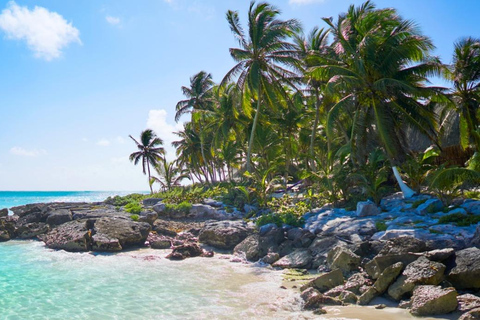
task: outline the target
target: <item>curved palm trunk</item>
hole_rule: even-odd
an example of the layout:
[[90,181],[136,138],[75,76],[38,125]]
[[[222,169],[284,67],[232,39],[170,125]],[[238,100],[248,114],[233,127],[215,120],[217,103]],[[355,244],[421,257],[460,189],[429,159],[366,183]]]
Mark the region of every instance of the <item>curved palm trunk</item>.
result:
[[247,172],[251,172],[252,167],[251,166],[251,158],[252,148],[254,140],[254,135],[256,128],[260,112],[261,104],[261,83],[259,79],[258,92],[257,108],[252,127],[251,136],[250,134],[249,144],[247,152]]
[[151,194],[153,194],[153,190],[151,182],[150,184],[151,177],[150,164],[147,160],[148,179],[149,186],[150,188]]
[[320,106],[319,99],[318,88],[315,88],[315,103],[316,113],[313,127],[312,128],[311,138],[309,150],[310,150],[310,159],[309,163],[311,170],[316,170],[315,166],[314,153],[314,142],[319,120]]

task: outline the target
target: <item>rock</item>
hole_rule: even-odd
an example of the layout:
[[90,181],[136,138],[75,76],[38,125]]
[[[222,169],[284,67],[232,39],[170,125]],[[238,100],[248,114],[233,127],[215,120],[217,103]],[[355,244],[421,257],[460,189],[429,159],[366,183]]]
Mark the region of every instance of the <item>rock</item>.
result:
[[4,217],[8,216],[8,209],[6,208],[2,209],[0,211],[0,217]]
[[287,237],[288,239],[293,241],[293,246],[297,248],[304,248],[309,247],[315,237],[316,236],[309,231],[301,228],[293,228],[287,231]]
[[371,216],[375,216],[381,213],[381,211],[376,205],[376,204],[370,201],[362,201],[357,203],[356,216],[361,217]]
[[338,299],[344,303],[350,304],[354,304],[357,303],[358,297],[353,293],[349,291],[344,291],[346,290],[342,291],[338,298]]
[[304,309],[309,310],[315,309],[320,307],[321,306],[321,302],[322,294],[317,290],[311,287],[303,291],[302,292],[300,296],[304,301]]
[[50,229],[48,225],[44,223],[40,222],[31,222],[33,223],[28,223],[18,226],[17,225],[16,234],[17,238],[22,239],[28,239],[35,238],[38,236],[46,234]]
[[452,268],[448,273],[447,280],[454,286],[458,289],[480,289],[480,249],[473,247],[462,250],[456,252],[453,264],[448,266]]
[[288,268],[304,268],[308,269],[310,267],[312,259],[311,252],[307,249],[297,249],[289,254],[283,257],[277,261],[272,265],[273,267]]
[[339,269],[345,274],[347,274],[358,269],[361,260],[360,256],[355,254],[347,248],[340,246],[338,246],[328,253],[327,258],[327,262],[332,269]]
[[94,251],[109,252],[113,252],[120,251],[123,249],[118,239],[116,238],[112,238],[104,234],[96,234],[92,236],[91,243],[91,247],[90,249]]
[[411,307],[412,301],[410,300],[403,300],[399,302],[398,307],[399,308],[406,309],[410,309]]
[[465,209],[468,213],[476,215],[480,215],[480,201],[478,200],[467,199],[461,206],[461,207]]
[[478,224],[476,228],[476,230],[474,235],[471,239],[469,244],[470,246],[480,248],[480,224]]
[[10,209],[13,213],[21,218],[23,217],[31,214],[36,215],[44,213],[47,209],[47,204],[44,204],[40,203],[38,204],[28,204],[23,206],[19,206],[10,208]]
[[321,292],[324,292],[340,285],[343,285],[344,281],[343,273],[338,269],[337,269],[330,272],[324,274],[312,280],[304,286],[309,287],[313,286]]
[[193,204],[189,212],[188,217],[195,218],[215,218],[218,216],[217,211],[214,207],[204,204]]
[[199,235],[199,241],[208,245],[221,249],[225,249],[229,250],[233,249],[236,245],[243,241],[251,232],[252,230],[248,228],[245,222],[239,221],[222,221],[220,222],[212,222],[206,223],[204,227],[201,231]]
[[170,249],[172,245],[172,239],[169,237],[156,234],[150,233],[148,237],[147,236],[147,241],[150,245],[151,248],[156,249]]
[[325,263],[328,253],[334,248],[338,246],[347,246],[347,243],[338,239],[339,238],[333,237],[323,237],[325,238],[317,237],[315,238],[310,246],[308,247],[311,252],[313,257],[312,268],[317,268]]
[[324,309],[322,308],[318,308],[314,310],[313,313],[315,315],[322,315],[327,313],[328,312]]
[[474,309],[480,308],[480,297],[477,296],[472,294],[463,294],[458,296],[457,295],[457,299],[458,305],[457,310],[462,312],[466,312],[471,310]]
[[165,216],[167,213],[166,204],[161,202],[154,205],[153,206],[153,210],[160,216]]
[[260,258],[267,254],[268,250],[267,248],[262,248],[260,244],[260,236],[257,234],[253,234],[244,239],[242,242],[235,246],[234,250],[234,254],[240,255],[244,254],[246,259],[250,261],[256,261]]
[[186,244],[174,247],[172,253],[166,256],[166,258],[174,260],[182,260],[186,258],[193,257],[201,256],[203,254],[203,250],[200,248],[198,244],[194,243],[190,243]]
[[370,287],[358,298],[357,303],[359,305],[366,305],[370,303],[373,299],[379,295],[379,294],[374,287]]
[[439,286],[427,285],[416,286],[413,292],[413,295],[411,299],[412,303],[410,312],[416,316],[426,316],[449,313],[455,311],[457,307],[457,291],[453,288],[449,288],[443,289]]
[[167,223],[163,220],[157,220],[153,223],[152,230],[154,231],[158,234],[170,237],[176,237],[178,233],[172,230],[168,229],[168,223]]
[[270,252],[261,259],[261,261],[268,264],[272,264],[280,259],[280,255],[279,254],[274,252]]
[[460,320],[479,320],[480,318],[480,308],[475,308],[477,309],[473,309],[466,313],[462,315],[459,319]]
[[72,214],[70,210],[66,209],[58,209],[60,210],[55,210],[49,213],[48,217],[47,217],[46,221],[48,225],[53,226],[59,225],[67,222],[72,221]]
[[145,200],[144,198],[142,202],[143,206],[153,206],[162,201],[164,199],[158,198],[146,198]]
[[113,239],[117,239],[122,247],[123,248],[134,246],[141,246],[145,243],[150,231],[150,225],[143,222],[136,222],[131,220],[118,217],[114,217],[110,218],[101,218],[96,221],[94,225],[93,234],[101,236],[102,238]]
[[159,215],[155,212],[147,211],[149,212],[142,212],[140,213],[138,221],[140,222],[144,222],[148,223],[153,226],[153,223],[157,220],[158,216]]
[[416,208],[416,212],[421,215],[432,214],[443,210],[444,206],[442,202],[438,199],[436,198],[432,198],[421,204]]
[[396,300],[400,300],[406,293],[410,293],[416,285],[437,285],[441,283],[444,277],[445,265],[438,262],[429,261],[426,257],[421,257],[407,266],[401,276],[392,284],[388,290],[389,295]]
[[87,251],[90,249],[91,235],[89,228],[87,228],[87,221],[83,220],[78,220],[65,223],[52,230],[42,237],[42,239],[45,243],[48,248],[55,249],[61,249],[72,252],[83,251]]
[[356,295],[360,295],[363,293],[360,289],[363,287],[368,287],[373,285],[373,284],[372,280],[368,278],[368,275],[364,272],[360,272],[352,275],[347,281],[343,287],[343,289],[350,291],[356,294]]
[[0,242],[7,241],[14,238],[15,236],[15,221],[10,219],[9,217],[3,217],[1,218],[0,219]]
[[402,271],[404,266],[402,262],[398,262],[398,263],[392,265],[386,268],[380,275],[374,284],[374,288],[379,294],[383,294],[388,288],[395,280]]
[[223,203],[219,201],[217,201],[213,199],[207,198],[209,199],[205,199],[201,202],[203,202],[203,204],[216,208],[219,208],[223,206]]
[[388,240],[378,255],[365,265],[366,272],[374,279],[378,278],[382,271],[389,266],[398,262],[401,262],[406,265],[416,260],[418,257],[415,253],[426,251],[426,245],[423,241],[410,237],[400,237]]
[[451,257],[455,253],[455,249],[451,248],[446,248],[444,249],[438,249],[422,253],[428,260],[433,261],[441,262],[446,260]]

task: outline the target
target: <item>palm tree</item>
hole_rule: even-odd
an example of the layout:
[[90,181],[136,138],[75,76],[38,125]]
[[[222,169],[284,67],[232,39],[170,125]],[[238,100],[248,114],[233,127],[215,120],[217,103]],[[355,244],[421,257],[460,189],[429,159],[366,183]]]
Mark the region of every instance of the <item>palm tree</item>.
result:
[[241,48],[230,48],[230,54],[237,63],[225,76],[222,81],[222,85],[229,83],[232,78],[238,75],[237,84],[243,91],[247,90],[251,92],[257,104],[248,146],[246,163],[247,171],[251,171],[251,158],[254,136],[261,110],[262,103],[271,103],[276,100],[275,95],[282,94],[284,91],[279,80],[292,84],[293,73],[280,65],[293,66],[296,62],[296,54],[292,45],[285,40],[301,27],[295,19],[284,21],[277,19],[280,11],[268,3],[259,3],[257,6],[253,0],[250,4],[248,16],[248,34],[245,34],[239,22],[238,12],[228,10],[227,15],[227,20],[234,35],[237,39]]
[[431,57],[429,53],[434,47],[430,39],[422,35],[414,23],[399,17],[395,9],[375,9],[374,5],[368,1],[359,7],[351,6],[346,14],[340,15],[335,25],[331,18],[323,20],[329,25],[334,38],[333,48],[340,59],[339,63],[328,63],[315,69],[321,75],[326,72],[331,76],[326,90],[341,92],[344,96],[329,111],[327,125],[329,136],[333,137],[333,127],[343,115],[351,119],[349,142],[352,150],[352,156],[363,152],[357,161],[364,162],[368,153],[368,143],[377,139],[385,150],[392,164],[402,162],[405,156],[405,129],[410,126],[425,134],[434,141],[436,138],[434,114],[428,104],[421,102],[436,99],[442,100],[441,88],[425,87],[428,76],[440,74],[442,66],[436,58]]
[[176,165],[176,161],[167,161],[166,159],[162,159],[160,162],[155,164],[154,168],[158,175],[158,177],[152,176],[151,183],[156,182],[160,183],[163,190],[170,190],[173,186],[177,185],[182,180],[189,177],[181,173],[181,168]]
[[204,171],[205,178],[208,184],[208,171],[204,148],[204,136],[203,131],[199,122],[203,119],[203,113],[211,108],[212,98],[212,88],[214,84],[212,78],[211,74],[205,72],[205,71],[201,71],[190,78],[190,87],[182,86],[182,92],[188,99],[179,101],[176,106],[176,110],[175,121],[178,122],[181,116],[186,113],[191,112],[192,114],[192,122],[195,129],[198,127],[201,147],[202,159],[205,172]]
[[192,182],[194,176],[201,183],[203,182],[202,175],[205,176],[205,172],[200,164],[201,154],[200,147],[201,145],[199,136],[193,126],[191,122],[186,122],[184,126],[183,130],[178,132],[173,132],[181,139],[176,141],[172,142],[172,144],[176,149],[176,153],[179,166],[185,166],[189,170]]
[[147,129],[142,131],[140,137],[140,143],[134,138],[130,135],[129,136],[136,144],[139,151],[130,154],[129,158],[136,166],[141,160],[144,175],[148,173],[148,179],[151,193],[153,193],[152,187],[150,183],[151,178],[150,165],[154,165],[160,160],[164,158],[165,152],[164,148],[162,147],[163,141],[161,138],[157,137],[155,133],[151,129]]
[[473,140],[476,151],[480,151],[480,120],[477,116],[480,104],[480,39],[470,38],[459,40],[455,45],[453,60],[453,64],[447,74],[447,78],[453,81],[455,90],[453,96],[457,104],[457,109],[460,115],[460,130],[462,146],[465,149],[470,143],[470,138]]

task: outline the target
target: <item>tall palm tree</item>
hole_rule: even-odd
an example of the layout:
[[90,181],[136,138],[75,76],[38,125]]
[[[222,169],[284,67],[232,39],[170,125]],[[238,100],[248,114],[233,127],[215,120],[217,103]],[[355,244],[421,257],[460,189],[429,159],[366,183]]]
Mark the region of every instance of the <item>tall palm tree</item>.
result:
[[466,148],[470,143],[470,139],[473,140],[476,151],[480,151],[480,119],[478,115],[480,103],[480,39],[472,38],[468,38],[462,39],[455,44],[453,59],[453,63],[447,75],[448,78],[453,81],[455,90],[453,95],[457,105],[457,109],[460,115],[460,128],[462,147]]
[[202,161],[205,172],[206,181],[208,182],[208,171],[206,157],[205,158],[204,135],[200,124],[203,119],[203,113],[211,108],[212,100],[212,88],[214,84],[211,74],[204,71],[201,71],[190,78],[190,87],[181,86],[182,92],[187,98],[187,99],[179,101],[176,106],[176,111],[175,120],[177,123],[182,115],[189,112],[192,113],[192,123],[199,134],[201,147]]
[[[350,113],[353,117],[351,125],[350,144],[353,151],[366,151],[369,140],[377,139],[386,151],[391,162],[395,164],[403,161],[405,154],[404,131],[408,125],[422,132],[433,140],[436,139],[434,112],[423,101],[442,98],[441,89],[424,86],[428,81],[428,76],[440,74],[443,67],[436,58],[431,57],[429,53],[434,47],[430,39],[420,34],[419,30],[413,22],[400,18],[395,9],[376,9],[374,5],[368,1],[358,7],[351,6],[346,14],[341,14],[335,24],[331,18],[323,20],[329,25],[334,38],[333,48],[338,55],[341,63],[327,64],[316,69],[320,74],[328,71],[330,78],[327,90],[343,92],[343,98],[336,103],[329,112],[327,123],[328,135],[333,136],[333,126],[340,116]],[[366,152],[359,161],[365,161]]]
[[205,171],[203,171],[200,160],[202,156],[200,149],[200,139],[198,134],[194,128],[191,122],[186,122],[184,126],[183,130],[178,132],[173,132],[181,139],[176,141],[172,142],[172,144],[176,149],[176,153],[179,166],[185,166],[190,173],[191,178],[192,182],[194,176],[201,184],[203,181],[202,176],[205,176]]
[[238,76],[237,85],[244,90],[250,91],[253,95],[257,105],[250,136],[247,153],[247,170],[251,172],[251,158],[255,132],[261,110],[262,103],[271,105],[276,99],[275,95],[285,93],[279,80],[292,84],[293,72],[281,66],[294,66],[296,62],[296,54],[291,43],[286,42],[287,38],[300,28],[299,22],[293,19],[284,21],[277,19],[280,11],[268,3],[260,3],[256,6],[253,0],[249,6],[248,21],[248,35],[243,30],[239,21],[238,12],[229,10],[226,16],[231,30],[238,41],[241,48],[230,48],[230,54],[237,63],[225,76],[221,85],[228,84],[233,77]]
[[154,168],[158,175],[158,177],[152,176],[151,183],[156,182],[160,183],[163,190],[170,190],[174,186],[179,184],[182,179],[189,178],[181,172],[181,168],[176,165],[176,161],[167,161],[166,159],[162,159],[161,161],[155,164]]
[[163,141],[161,138],[157,137],[155,133],[151,129],[147,129],[142,131],[140,137],[140,142],[138,141],[130,135],[128,136],[137,144],[138,151],[134,152],[130,154],[129,158],[136,166],[141,160],[144,175],[148,173],[148,179],[151,193],[153,193],[152,185],[150,183],[151,178],[150,165],[154,165],[160,160],[164,158],[165,152],[164,148],[162,147]]

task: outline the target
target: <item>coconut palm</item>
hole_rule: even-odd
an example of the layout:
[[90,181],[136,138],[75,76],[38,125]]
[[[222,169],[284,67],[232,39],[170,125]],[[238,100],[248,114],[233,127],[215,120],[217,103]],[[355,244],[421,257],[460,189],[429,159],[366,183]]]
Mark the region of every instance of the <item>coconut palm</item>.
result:
[[156,165],[158,161],[162,160],[165,154],[165,150],[162,146],[163,144],[163,140],[155,135],[152,129],[147,129],[142,131],[140,137],[140,142],[138,141],[130,135],[128,136],[137,144],[138,151],[130,154],[129,158],[136,166],[141,160],[144,175],[148,173],[148,179],[151,193],[153,193],[152,187],[150,183],[151,177],[150,165]]
[[201,160],[202,156],[200,151],[201,147],[200,137],[194,128],[192,122],[186,122],[184,126],[183,130],[178,132],[173,132],[181,139],[176,141],[172,142],[172,144],[176,149],[176,153],[179,166],[185,166],[190,173],[191,178],[192,182],[194,176],[198,181],[203,182],[202,176],[206,176],[205,168],[201,166],[202,161]]
[[280,95],[284,92],[280,80],[292,84],[290,79],[295,75],[281,65],[292,66],[296,63],[296,54],[291,43],[286,42],[287,38],[300,28],[299,22],[293,19],[284,21],[277,19],[280,11],[268,3],[261,3],[257,5],[252,1],[249,8],[248,17],[248,34],[245,33],[239,22],[238,12],[232,11],[227,11],[227,20],[234,35],[237,39],[241,48],[230,48],[230,54],[237,63],[225,76],[222,81],[222,85],[228,84],[233,77],[238,76],[237,85],[244,90],[250,91],[257,103],[256,110],[248,145],[246,164],[247,170],[251,172],[251,158],[255,132],[261,110],[262,103],[272,106],[272,102],[276,100],[276,95]]
[[[203,131],[200,124],[203,117],[204,112],[211,108],[212,100],[212,88],[214,84],[212,78],[211,74],[207,73],[205,71],[201,71],[190,78],[190,87],[182,86],[182,92],[188,99],[179,101],[176,106],[176,110],[175,121],[178,122],[181,116],[186,113],[192,113],[192,123],[199,134],[201,151],[204,170],[208,170],[205,156],[204,137]],[[208,175],[205,174],[206,181],[208,182]]]
[[155,164],[154,168],[158,175],[158,177],[152,176],[151,179],[151,183],[156,182],[160,183],[162,189],[168,191],[174,186],[178,185],[183,179],[187,178],[189,177],[181,172],[181,168],[176,165],[176,161],[168,161],[163,158],[162,160]]
[[478,117],[480,102],[480,39],[470,37],[458,41],[455,45],[453,60],[452,65],[447,73],[447,77],[454,82],[454,90],[453,94],[460,117],[460,130],[462,147],[466,148],[470,143],[470,139],[474,142],[475,150],[480,152],[480,120]]
[[428,76],[440,74],[442,66],[437,59],[428,55],[434,47],[430,39],[422,35],[412,21],[402,19],[394,9],[376,9],[374,5],[368,1],[358,7],[350,6],[348,12],[339,16],[335,24],[331,18],[323,19],[329,26],[334,37],[333,48],[339,57],[339,63],[328,63],[315,69],[318,77],[328,72],[330,79],[326,90],[340,92],[344,95],[329,111],[327,125],[329,136],[333,137],[334,127],[342,116],[351,119],[349,124],[350,130],[349,138],[352,152],[352,156],[357,155],[357,161],[364,163],[368,154],[368,143],[375,139],[382,145],[393,164],[402,162],[406,152],[405,147],[406,143],[404,130],[408,127],[412,127],[427,135],[432,141],[436,138],[434,113],[425,101],[442,98],[441,89],[426,86]]

